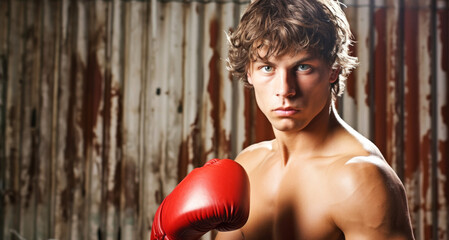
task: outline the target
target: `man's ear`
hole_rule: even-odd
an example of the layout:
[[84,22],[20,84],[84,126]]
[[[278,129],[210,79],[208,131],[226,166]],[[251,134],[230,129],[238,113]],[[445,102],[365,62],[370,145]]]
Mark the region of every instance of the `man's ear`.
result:
[[249,84],[253,85],[252,78],[250,73],[248,70],[247,75],[247,79]]
[[339,67],[331,70],[332,71],[330,77],[329,81],[331,82],[329,83],[335,83],[333,82],[337,81],[338,77],[340,73],[341,69]]

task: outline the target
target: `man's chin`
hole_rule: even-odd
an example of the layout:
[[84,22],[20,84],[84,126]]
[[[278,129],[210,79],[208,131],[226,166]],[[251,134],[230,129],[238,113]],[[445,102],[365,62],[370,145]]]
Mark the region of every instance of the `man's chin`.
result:
[[276,129],[278,131],[287,133],[290,132],[296,132],[301,131],[304,127],[305,126],[304,124],[300,124],[296,123],[295,124],[291,123],[287,123],[283,122],[285,123],[278,123],[272,124],[275,130]]

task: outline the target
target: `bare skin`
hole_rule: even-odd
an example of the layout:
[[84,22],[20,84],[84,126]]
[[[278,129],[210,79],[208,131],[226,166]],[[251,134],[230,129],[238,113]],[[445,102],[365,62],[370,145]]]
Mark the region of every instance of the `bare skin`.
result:
[[385,160],[375,145],[355,131],[341,119],[333,108],[329,84],[336,80],[337,74],[323,60],[306,52],[300,52],[299,54],[270,57],[267,62],[260,59],[250,65],[247,79],[253,85],[257,102],[261,110],[271,122],[275,135],[275,140],[255,144],[244,150],[236,159],[246,170],[250,178],[251,190],[250,216],[245,226],[235,231],[218,233],[216,240],[251,239],[298,239],[315,240],[350,239],[354,240],[383,239],[414,239],[410,222],[404,187],[395,173]]

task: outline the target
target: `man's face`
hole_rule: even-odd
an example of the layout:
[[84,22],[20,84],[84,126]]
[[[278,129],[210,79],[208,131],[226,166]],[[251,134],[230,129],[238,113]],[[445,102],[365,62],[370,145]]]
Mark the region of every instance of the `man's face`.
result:
[[[272,124],[274,128],[280,131],[298,131],[303,129],[318,115],[324,111],[329,111],[328,107],[331,99],[330,88],[330,83],[335,81],[337,76],[328,64],[320,57],[304,51],[294,55],[287,54],[279,56],[272,56],[265,61],[260,58],[251,63],[248,72],[248,82],[253,85],[258,106]],[[259,56],[265,56],[262,49]]]

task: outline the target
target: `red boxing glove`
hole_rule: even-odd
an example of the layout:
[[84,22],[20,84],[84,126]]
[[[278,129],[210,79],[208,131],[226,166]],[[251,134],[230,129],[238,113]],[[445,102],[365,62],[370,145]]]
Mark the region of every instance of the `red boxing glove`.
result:
[[228,231],[240,228],[246,223],[249,213],[249,202],[250,194],[249,179],[244,169],[239,164],[232,160],[226,159],[221,160],[217,159],[212,159],[206,163],[203,167],[195,169],[167,196],[157,210],[152,227],[151,240],[196,240],[209,231],[215,229],[222,231]]

